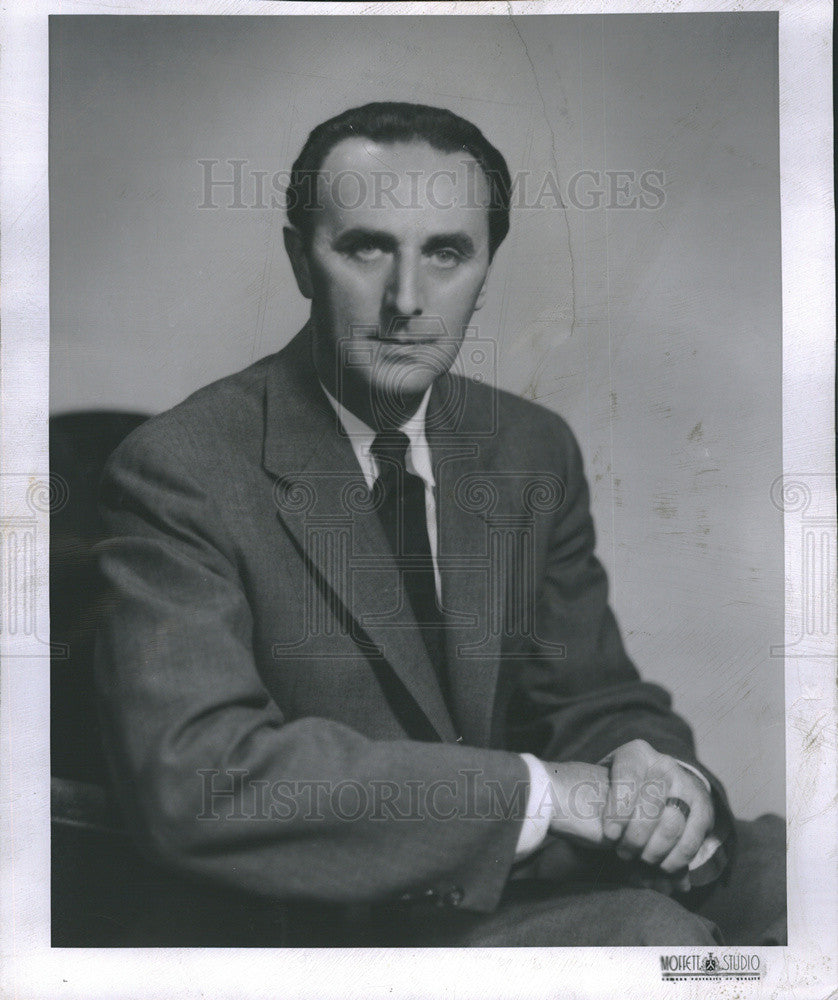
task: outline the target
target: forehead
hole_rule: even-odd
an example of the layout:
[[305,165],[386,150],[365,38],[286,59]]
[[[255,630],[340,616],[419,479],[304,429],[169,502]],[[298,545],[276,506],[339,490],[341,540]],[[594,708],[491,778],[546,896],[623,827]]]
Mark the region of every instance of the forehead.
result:
[[422,141],[396,142],[377,142],[360,137],[341,140],[330,150],[319,171],[316,225],[326,225],[330,230],[360,227],[365,229],[386,230],[464,232],[478,236],[488,233],[489,182],[477,161],[465,151],[443,152]]

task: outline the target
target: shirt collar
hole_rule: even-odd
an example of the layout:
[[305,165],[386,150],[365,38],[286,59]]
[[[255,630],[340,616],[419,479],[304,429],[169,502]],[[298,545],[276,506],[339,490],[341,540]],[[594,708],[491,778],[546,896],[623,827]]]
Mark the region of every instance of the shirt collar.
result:
[[[368,488],[372,489],[379,472],[377,461],[370,451],[377,433],[341,403],[321,384],[322,389],[335,411],[342,426],[350,441],[366,481]],[[430,450],[425,431],[426,414],[431,390],[429,385],[415,413],[399,428],[410,439],[406,459],[407,471],[421,478],[427,486],[434,487],[435,483]]]

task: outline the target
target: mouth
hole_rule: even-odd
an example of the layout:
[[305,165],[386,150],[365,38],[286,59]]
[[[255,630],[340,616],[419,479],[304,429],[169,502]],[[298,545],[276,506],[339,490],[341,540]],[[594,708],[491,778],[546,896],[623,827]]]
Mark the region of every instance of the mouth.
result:
[[397,315],[390,318],[389,322],[383,322],[378,332],[378,340],[384,344],[393,344],[401,346],[431,346],[447,338],[447,331],[441,317],[433,316],[417,316]]
[[378,343],[389,346],[402,347],[414,347],[431,346],[438,343],[438,338],[434,337],[417,335],[409,335],[405,336],[392,336],[376,338]]

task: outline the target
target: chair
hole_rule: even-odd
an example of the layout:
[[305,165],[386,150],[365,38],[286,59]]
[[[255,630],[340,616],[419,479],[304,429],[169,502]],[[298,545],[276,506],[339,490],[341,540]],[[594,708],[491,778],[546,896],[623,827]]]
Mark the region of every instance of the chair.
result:
[[210,886],[164,870],[141,854],[126,829],[111,790],[101,740],[93,676],[93,654],[96,629],[109,608],[106,591],[97,571],[93,548],[105,535],[97,504],[98,485],[107,458],[120,442],[147,418],[142,414],[112,411],[86,411],[53,416],[50,420],[50,473],[64,478],[66,501],[50,518],[50,609],[53,656],[51,662],[51,887],[52,947],[261,947],[316,943],[323,917],[316,907],[308,921],[302,909],[289,927],[286,906],[223,887]]
[[103,588],[97,574],[92,549],[103,533],[96,502],[97,485],[107,457],[127,434],[145,420],[144,415],[109,411],[85,411],[55,416],[50,419],[50,473],[66,481],[66,503],[52,513],[50,521],[50,625],[53,650],[50,681],[51,703],[50,727],[52,834],[52,925],[54,946],[104,946],[117,928],[108,900],[90,898],[105,886],[104,868],[136,863],[135,853],[109,794],[93,682],[93,648],[96,629],[105,609]]

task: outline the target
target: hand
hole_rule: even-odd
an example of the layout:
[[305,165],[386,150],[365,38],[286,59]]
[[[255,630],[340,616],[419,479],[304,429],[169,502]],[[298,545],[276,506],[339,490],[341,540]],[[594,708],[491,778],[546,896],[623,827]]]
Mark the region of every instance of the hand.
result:
[[579,762],[565,763],[554,763],[544,761],[544,765],[551,780],[550,798],[551,812],[549,828],[551,832],[579,840],[589,845],[608,846],[603,835],[603,816],[609,789],[609,773],[607,767]]
[[[619,856],[626,859],[639,857],[646,864],[657,865],[667,876],[685,870],[714,824],[714,811],[710,795],[700,780],[671,757],[659,753],[643,740],[635,740],[622,746],[613,754],[610,771],[611,782],[604,818],[603,834],[606,840],[615,846]],[[687,807],[687,818],[676,805],[666,803],[669,798],[680,799]]]

